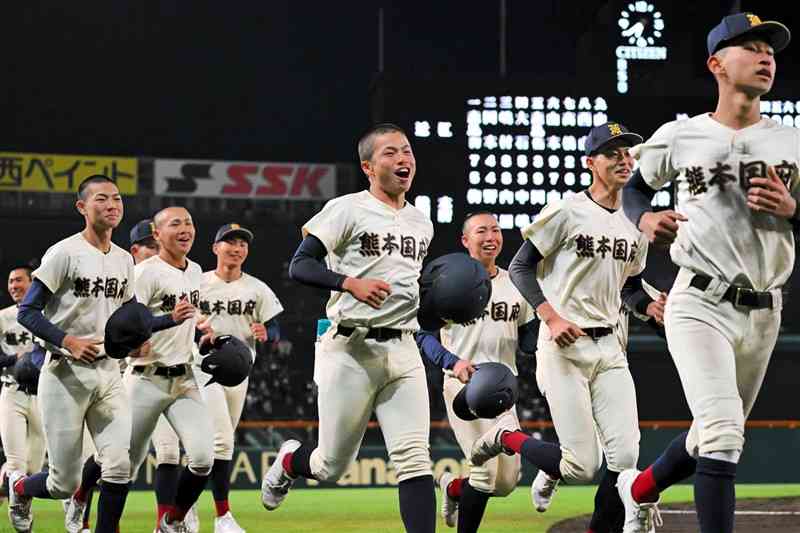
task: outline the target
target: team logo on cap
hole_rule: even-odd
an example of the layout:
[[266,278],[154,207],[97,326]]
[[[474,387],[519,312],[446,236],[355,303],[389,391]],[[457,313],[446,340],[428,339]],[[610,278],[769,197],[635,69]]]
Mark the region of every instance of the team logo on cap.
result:
[[762,24],[762,22],[758,16],[753,14],[747,13],[746,16],[751,26],[751,27],[756,26]]
[[241,227],[240,225],[236,223],[232,223],[231,225],[230,223],[230,229],[234,229],[234,230],[242,228]]
[[608,126],[610,133],[613,136],[621,135],[622,131],[620,125],[616,123],[609,123]]

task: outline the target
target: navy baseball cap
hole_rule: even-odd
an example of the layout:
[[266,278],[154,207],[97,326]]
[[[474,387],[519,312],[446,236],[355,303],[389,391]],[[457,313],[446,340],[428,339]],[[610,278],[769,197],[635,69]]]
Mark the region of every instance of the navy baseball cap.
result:
[[249,230],[236,223],[230,223],[220,227],[216,234],[214,242],[216,243],[233,236],[244,238],[248,243],[252,243],[255,235]]
[[606,144],[616,139],[622,139],[626,140],[633,146],[643,142],[643,137],[635,133],[630,132],[624,125],[614,122],[609,122],[593,128],[589,133],[585,142],[585,155],[589,156],[597,152]]
[[107,320],[105,328],[104,347],[107,355],[112,358],[118,359],[126,357],[132,351],[142,346],[152,336],[152,315],[145,305],[138,302],[130,302],[119,307]]
[[709,32],[707,39],[707,44],[709,55],[713,55],[716,51],[729,45],[730,40],[749,34],[756,35],[770,44],[776,53],[782,50],[789,44],[791,37],[790,31],[784,24],[774,21],[761,21],[759,17],[750,13],[738,13],[724,17],[720,23]]
[[146,219],[137,223],[130,231],[130,244],[132,245],[149,238],[153,238],[153,225],[151,219]]

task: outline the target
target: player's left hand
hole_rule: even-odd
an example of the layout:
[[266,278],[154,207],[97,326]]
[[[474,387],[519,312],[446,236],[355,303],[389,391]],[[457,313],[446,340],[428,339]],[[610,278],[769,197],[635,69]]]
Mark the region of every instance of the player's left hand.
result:
[[667,293],[661,292],[658,298],[650,303],[647,307],[646,314],[654,319],[658,325],[663,325],[665,308],[667,297]]
[[250,328],[251,332],[258,342],[266,342],[268,338],[267,331],[266,327],[261,323],[254,322],[250,324]]
[[754,211],[759,212],[763,212],[787,219],[794,217],[797,206],[797,202],[791,195],[787,187],[779,177],[773,166],[767,168],[767,178],[750,178],[750,187],[747,193],[747,205]]
[[459,360],[454,366],[452,370],[453,374],[457,379],[463,383],[467,383],[472,375],[476,370],[469,361],[465,360]]
[[202,324],[203,325],[198,325],[198,329],[203,333],[199,340],[198,345],[201,349],[205,345],[212,345],[216,336],[213,330],[207,321]]

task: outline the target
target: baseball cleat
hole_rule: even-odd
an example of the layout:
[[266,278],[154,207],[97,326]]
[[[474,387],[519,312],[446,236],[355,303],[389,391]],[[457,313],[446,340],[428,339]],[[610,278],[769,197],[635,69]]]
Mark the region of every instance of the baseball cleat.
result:
[[620,473],[617,480],[617,488],[625,509],[625,517],[623,533],[654,533],[657,525],[659,527],[663,525],[657,505],[658,502],[646,503],[639,503],[634,500],[631,491],[632,485],[640,472],[635,469],[627,469]]
[[188,533],[184,521],[180,521],[168,522],[168,513],[163,515],[158,528],[158,533]]
[[277,509],[285,498],[295,479],[287,474],[283,467],[283,459],[286,455],[295,451],[301,446],[301,442],[291,439],[286,441],[282,444],[276,457],[273,463],[263,478],[261,492],[263,506],[269,511]]
[[506,413],[499,418],[494,426],[478,439],[473,445],[471,451],[471,463],[476,466],[481,466],[492,458],[502,453],[513,455],[513,453],[506,450],[502,445],[501,440],[503,433],[516,431],[520,429],[516,419],[510,413]]
[[15,484],[19,481],[25,478],[25,474],[21,472],[8,472],[9,488],[9,502],[8,515],[13,528],[20,533],[26,533],[31,531],[33,521],[31,511],[32,497],[18,495],[14,489]]
[[196,502],[187,512],[184,518],[184,522],[186,529],[188,533],[200,533],[200,522],[199,517],[196,506]]
[[447,490],[450,483],[457,478],[449,471],[444,471],[438,480],[438,484],[442,494],[441,515],[448,527],[455,527],[457,523],[459,500],[450,497]]
[[540,469],[531,487],[531,496],[534,506],[538,512],[545,512],[549,507],[560,480],[552,478]]
[[229,510],[225,515],[215,518],[214,533],[247,533],[236,521]]
[[67,533],[80,533],[83,529],[83,517],[86,507],[86,502],[77,501],[74,496],[67,500],[66,501],[65,510],[64,525]]

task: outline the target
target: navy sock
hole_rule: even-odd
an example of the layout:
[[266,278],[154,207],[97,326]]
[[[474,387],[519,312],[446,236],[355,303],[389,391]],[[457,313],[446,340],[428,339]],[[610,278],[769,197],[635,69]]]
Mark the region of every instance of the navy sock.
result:
[[219,501],[228,500],[230,489],[230,477],[231,461],[227,460],[215,459],[213,464],[211,476],[212,484],[212,493],[215,501]]
[[462,494],[459,501],[459,511],[457,529],[458,533],[470,533],[477,532],[481,522],[491,494],[478,491],[469,484],[469,480],[465,480],[462,486]]
[[170,513],[170,517],[178,520],[182,520],[186,513],[198,499],[204,489],[208,479],[209,475],[202,476],[192,473],[188,466],[182,469],[175,499],[175,513]]
[[117,533],[118,527],[123,511],[129,488],[129,484],[110,483],[104,480],[100,486],[100,495],[98,501],[98,506],[97,521],[95,529],[95,533]]
[[398,486],[400,513],[407,533],[434,533],[436,525],[436,499],[432,474],[400,481]]
[[90,456],[85,462],[82,469],[81,483],[77,492],[80,496],[80,499],[85,500],[89,491],[95,487],[96,487],[101,477],[101,467],[95,460],[94,456]]
[[695,501],[701,533],[732,533],[734,526],[736,463],[701,457],[697,461],[695,484]]
[[525,459],[544,471],[553,479],[561,479],[560,464],[562,453],[559,445],[554,443],[545,442],[535,438],[529,438],[522,444],[520,453]]
[[[49,493],[46,487],[46,483],[49,473],[47,472],[39,472],[39,473],[26,477],[23,481],[23,491],[26,496],[30,496],[38,498],[53,499],[53,498]],[[9,488],[13,491],[13,486]]]
[[596,533],[615,533],[622,530],[624,519],[624,506],[620,498],[616,485],[617,480],[619,473],[611,471],[606,469],[602,477],[595,495],[594,504],[594,510],[591,519],[589,529]]
[[292,472],[294,476],[299,476],[310,479],[315,479],[310,468],[310,456],[313,450],[310,446],[304,444],[292,453],[291,464]]
[[179,465],[163,463],[157,466],[154,477],[154,488],[157,504],[162,505],[174,505],[179,482],[180,469]]
[[91,489],[86,493],[85,500],[86,505],[85,507],[83,517],[83,521],[84,525],[89,525],[90,521],[92,502],[95,489]]
[[689,477],[694,474],[697,467],[697,460],[687,453],[686,448],[686,439],[689,432],[684,432],[676,437],[662,454],[652,465],[652,472],[657,488],[661,491]]

